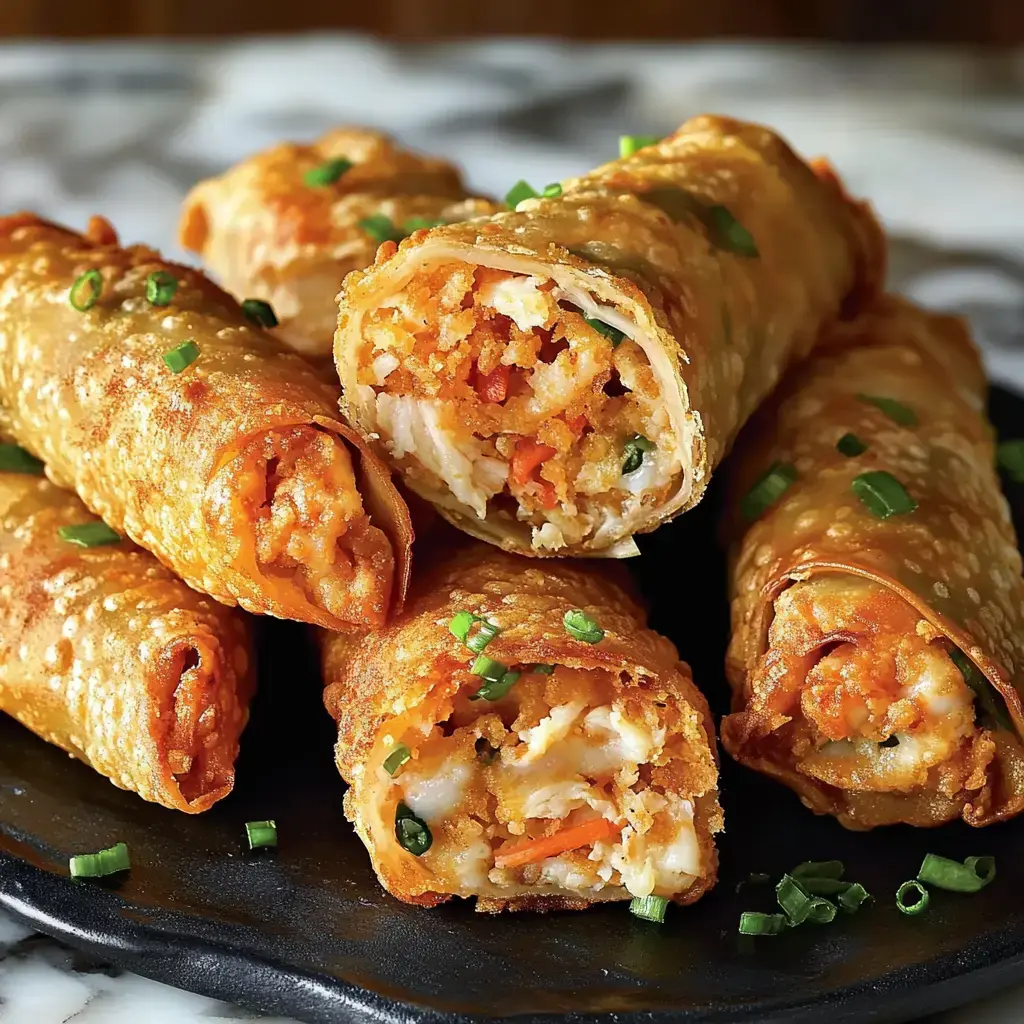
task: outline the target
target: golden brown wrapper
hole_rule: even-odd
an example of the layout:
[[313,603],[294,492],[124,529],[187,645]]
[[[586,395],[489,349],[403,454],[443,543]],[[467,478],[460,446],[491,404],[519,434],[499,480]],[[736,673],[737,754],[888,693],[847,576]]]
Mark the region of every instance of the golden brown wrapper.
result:
[[[667,494],[638,504],[618,525],[557,550],[557,555],[636,554],[633,533],[646,532],[697,503],[740,428],[790,363],[808,352],[821,327],[878,290],[884,273],[884,240],[867,205],[851,201],[827,164],[807,165],[770,129],[724,117],[704,116],[692,119],[662,141],[563,184],[560,197],[525,200],[514,211],[416,234],[379,252],[375,266],[346,278],[334,355],[344,390],[343,408],[355,427],[394,462],[395,441],[382,438],[375,395],[388,392],[388,384],[373,388],[358,376],[367,341],[362,325],[369,312],[414,289],[437,265],[454,261],[549,279],[586,314],[613,325],[641,345],[659,384],[671,427],[652,440],[659,450],[679,450],[682,467]],[[406,482],[465,532],[510,550],[531,555],[552,554],[532,546],[529,528],[497,506],[482,519],[470,505],[406,472]]]
[[[652,709],[670,703],[678,716],[676,745],[646,767],[654,783],[692,799],[701,873],[686,890],[672,896],[681,905],[692,902],[714,885],[718,865],[713,835],[724,827],[717,795],[717,762],[713,727],[707,704],[672,643],[647,627],[642,606],[615,574],[567,561],[530,563],[478,543],[437,541],[430,566],[418,576],[407,607],[393,625],[362,638],[326,634],[323,653],[327,708],[339,724],[335,763],[350,786],[345,799],[346,812],[369,851],[377,876],[388,891],[404,901],[432,906],[451,898],[449,893],[436,891],[427,858],[418,858],[402,849],[395,839],[394,800],[386,795],[391,779],[381,766],[403,724],[465,723],[467,713],[485,714],[504,705],[465,702],[483,681],[467,671],[475,655],[449,631],[449,622],[462,609],[487,616],[503,630],[486,648],[487,656],[509,665],[547,664],[587,672],[606,672],[623,707]],[[583,909],[594,900],[629,897],[628,893],[594,896],[564,889],[541,892],[527,886],[505,894],[490,887],[476,893],[478,911]],[[583,609],[606,632],[599,644],[584,643],[563,628],[563,615],[570,609]]]
[[[853,796],[797,771],[785,738],[786,717],[775,704],[785,682],[784,664],[768,649],[775,604],[793,583],[841,574],[880,584],[873,605],[857,611],[869,635],[873,618],[906,611],[917,634],[930,642],[943,637],[962,650],[1003,698],[1018,734],[1024,725],[1020,697],[1024,683],[1024,585],[1016,539],[994,465],[993,432],[985,416],[986,383],[978,354],[959,318],[928,313],[904,301],[888,297],[854,321],[833,329],[810,360],[792,372],[777,394],[754,419],[736,447],[730,472],[731,510],[767,468],[777,462],[794,466],[800,476],[775,504],[745,529],[735,516],[731,572],[733,634],[727,669],[734,692],[733,714],[722,721],[722,743],[737,760],[786,782],[815,812],[835,814],[848,827],[863,828],[900,820],[926,826],[960,816],[978,826],[1014,815],[1024,807],[1024,754],[1017,734],[990,721],[965,756],[980,758],[979,775],[966,790],[941,792],[938,783],[904,793]],[[874,517],[850,489],[854,476],[879,469],[897,478],[918,507],[885,519]],[[901,425],[862,396],[892,398],[911,411],[916,422]],[[792,648],[853,639],[841,631],[832,635],[789,638]],[[846,433],[853,433],[868,449],[855,457],[844,456],[835,446]]]
[[[199,182],[185,199],[179,231],[182,245],[199,254],[228,291],[240,299],[253,296],[270,302],[281,324],[274,332],[297,351],[309,356],[330,358],[337,321],[337,294],[346,273],[372,264],[379,241],[359,223],[370,217],[384,217],[399,230],[411,222],[456,221],[492,213],[499,207],[467,193],[459,170],[446,161],[405,150],[384,133],[364,128],[340,126],[310,144],[282,143],[245,159],[217,177]],[[352,162],[334,181],[307,183],[306,176],[321,170],[330,178],[330,162],[343,159]]]
[[127,541],[85,549],[60,538],[58,529],[98,521],[75,496],[39,476],[0,471],[0,707],[38,735],[85,762],[116,785],[166,807],[190,813],[201,813],[232,790],[240,735],[246,723],[254,684],[254,665],[246,616],[193,591],[150,555]]
[[[407,509],[384,467],[336,415],[337,389],[323,382],[306,362],[250,322],[233,300],[197,271],[163,261],[157,252],[141,246],[121,248],[109,223],[95,217],[87,238],[25,213],[0,220],[0,394],[7,426],[18,442],[44,461],[54,482],[75,489],[84,502],[116,529],[149,550],[190,585],[253,612],[303,620],[338,629],[377,625],[401,602],[407,577],[411,531]],[[97,272],[102,288],[91,307],[79,312],[68,300],[74,282],[87,272]],[[180,373],[165,364],[164,354],[189,340],[198,346],[198,358]],[[173,295],[161,306],[147,298],[147,281],[160,273],[174,284]],[[87,282],[76,299],[84,306],[92,296]]]

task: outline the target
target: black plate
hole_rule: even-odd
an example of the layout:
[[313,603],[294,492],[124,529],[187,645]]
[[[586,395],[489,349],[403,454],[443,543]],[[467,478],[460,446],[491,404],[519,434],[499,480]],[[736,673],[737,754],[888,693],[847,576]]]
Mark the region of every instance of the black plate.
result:
[[[36,928],[150,977],[257,1009],[316,1021],[387,1019],[402,1022],[558,1014],[579,1022],[610,1014],[630,1024],[655,1016],[680,1021],[899,1021],[977,998],[1019,978],[1024,958],[1024,820],[976,832],[959,824],[935,831],[896,828],[858,835],[806,812],[789,792],[729,763],[722,765],[726,822],[719,887],[692,908],[673,910],[663,928],[632,918],[624,905],[544,916],[477,916],[464,901],[428,911],[406,907],[382,893],[341,810],[342,785],[332,769],[332,726],[323,711],[301,628],[272,622],[264,632],[263,688],[245,744],[236,793],[208,814],[195,819],[152,806],[120,791],[8,720],[0,721],[0,905]],[[726,626],[722,562],[708,541],[716,516],[713,495],[698,511],[648,538],[637,572],[653,602],[653,624],[674,638],[719,711],[727,698],[721,668]],[[739,912],[766,906],[771,890],[734,887],[751,872],[779,873],[803,859],[837,858],[877,897],[873,905],[828,927],[807,925],[775,939],[740,940],[735,931]],[[894,907],[893,894],[929,850],[959,858],[980,852],[998,857],[996,882],[975,896],[935,893],[928,914],[906,918]],[[124,840],[130,845],[134,869],[118,888],[68,880],[67,856]],[[279,823],[281,850],[268,856],[243,855],[244,821],[270,817]],[[1024,435],[1024,399],[996,390],[991,411],[1004,437]],[[1019,532],[1024,524],[1024,487],[1010,488]]]

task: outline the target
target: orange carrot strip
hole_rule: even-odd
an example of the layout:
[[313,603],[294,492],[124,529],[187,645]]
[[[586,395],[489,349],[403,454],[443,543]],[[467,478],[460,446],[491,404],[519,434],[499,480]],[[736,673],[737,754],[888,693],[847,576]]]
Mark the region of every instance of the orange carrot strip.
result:
[[494,370],[487,374],[478,373],[476,383],[476,391],[486,402],[501,403],[507,396],[511,367],[499,364]]
[[535,862],[578,848],[592,845],[600,840],[612,838],[620,832],[622,826],[605,818],[596,818],[581,824],[562,829],[551,835],[526,841],[509,848],[505,848],[495,856],[495,867],[500,869],[516,867]]
[[517,440],[510,461],[510,470],[513,483],[524,484],[529,481],[538,467],[556,454],[556,449],[524,437]]

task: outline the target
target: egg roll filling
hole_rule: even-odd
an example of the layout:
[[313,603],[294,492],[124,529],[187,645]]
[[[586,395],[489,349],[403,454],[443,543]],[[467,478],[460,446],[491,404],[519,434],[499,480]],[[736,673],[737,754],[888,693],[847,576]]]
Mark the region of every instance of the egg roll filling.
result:
[[574,286],[536,275],[443,259],[423,270],[399,292],[364,314],[354,402],[369,412],[377,432],[412,485],[431,498],[484,519],[518,523],[537,554],[551,554],[568,545],[607,546],[609,541],[626,535],[683,486],[683,449],[643,341],[633,321]]
[[623,691],[610,672],[557,666],[549,676],[522,665],[515,667],[522,675],[501,700],[474,699],[479,678],[436,702],[432,715],[420,707],[384,724],[366,770],[377,812],[370,819],[381,849],[408,859],[396,834],[396,816],[411,813],[430,832],[431,844],[407,869],[424,873],[413,888],[439,893],[502,899],[552,894],[599,901],[649,895],[679,896],[707,871],[711,842],[698,779],[706,775],[706,755],[691,754],[686,731],[694,726],[675,702],[655,701],[641,691]]

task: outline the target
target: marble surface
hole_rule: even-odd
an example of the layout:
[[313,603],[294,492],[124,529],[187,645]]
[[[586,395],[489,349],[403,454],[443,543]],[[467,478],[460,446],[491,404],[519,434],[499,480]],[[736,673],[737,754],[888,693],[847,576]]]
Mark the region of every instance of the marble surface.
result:
[[[717,45],[586,46],[511,42],[395,47],[361,37],[322,36],[215,44],[80,45],[0,44],[0,211],[28,208],[79,226],[95,211],[109,216],[127,240],[144,240],[182,257],[173,240],[178,202],[192,181],[280,138],[303,139],[341,122],[381,125],[412,145],[450,156],[464,164],[474,187],[501,194],[519,177],[541,184],[586,169],[615,154],[618,134],[666,132],[695,112],[715,111],[772,123],[805,153],[828,153],[855,192],[871,196],[893,236],[893,283],[929,305],[965,311],[971,318],[993,377],[1024,389],[1024,53],[984,57],[957,52]],[[184,1024],[258,1019],[251,1013],[111,969],[0,916],[0,1024]],[[930,1024],[1001,1024],[1024,1019],[1024,988],[930,1019]]]

